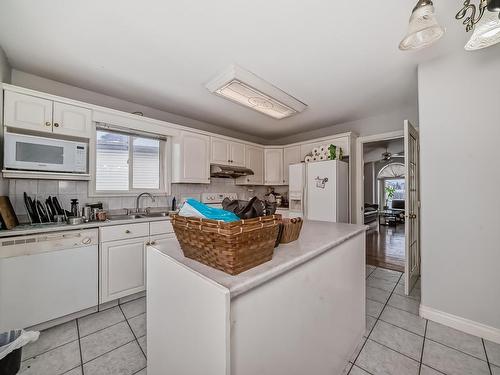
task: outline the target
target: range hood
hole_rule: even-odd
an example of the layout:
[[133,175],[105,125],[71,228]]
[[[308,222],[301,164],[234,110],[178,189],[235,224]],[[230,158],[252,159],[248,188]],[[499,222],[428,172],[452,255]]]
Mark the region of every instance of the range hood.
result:
[[234,178],[251,175],[254,175],[254,172],[250,169],[243,167],[232,166],[220,165],[216,165],[214,164],[210,166],[210,176],[213,177]]

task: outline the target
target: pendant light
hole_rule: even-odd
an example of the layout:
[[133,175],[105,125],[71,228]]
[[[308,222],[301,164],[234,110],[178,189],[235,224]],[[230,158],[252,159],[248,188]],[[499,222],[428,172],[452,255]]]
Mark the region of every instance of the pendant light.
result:
[[409,21],[408,32],[399,45],[399,50],[414,50],[426,47],[432,44],[438,40],[443,36],[445,31],[438,23],[436,19],[433,4],[431,0],[419,0],[413,10]]
[[473,34],[465,46],[465,50],[470,51],[476,50],[488,47],[500,42],[500,23],[499,14],[495,12],[486,11],[483,16],[480,20],[475,26],[473,30]]

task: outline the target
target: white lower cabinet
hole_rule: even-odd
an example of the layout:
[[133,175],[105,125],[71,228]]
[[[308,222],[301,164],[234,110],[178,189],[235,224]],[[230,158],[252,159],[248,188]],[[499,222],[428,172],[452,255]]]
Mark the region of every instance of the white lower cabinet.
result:
[[145,249],[150,236],[101,243],[100,249],[101,253],[100,276],[101,283],[100,288],[100,304],[123,297],[131,294],[140,292],[145,290],[146,284]]
[[100,229],[100,277],[99,281],[100,289],[99,304],[104,303],[133,294],[144,291],[146,287],[146,247],[150,244],[154,245],[167,241],[176,240],[170,220],[161,220],[163,221],[146,222],[104,227]]

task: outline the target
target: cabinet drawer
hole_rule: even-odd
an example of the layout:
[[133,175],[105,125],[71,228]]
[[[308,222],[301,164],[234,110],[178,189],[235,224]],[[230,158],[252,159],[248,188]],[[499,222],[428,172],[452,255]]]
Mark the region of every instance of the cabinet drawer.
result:
[[170,220],[166,220],[164,221],[160,221],[150,222],[150,235],[152,236],[162,234],[172,233],[174,232],[173,227]]
[[139,223],[119,225],[100,228],[100,241],[102,242],[118,240],[123,240],[123,239],[140,237],[149,235],[149,223],[145,222],[146,223]]

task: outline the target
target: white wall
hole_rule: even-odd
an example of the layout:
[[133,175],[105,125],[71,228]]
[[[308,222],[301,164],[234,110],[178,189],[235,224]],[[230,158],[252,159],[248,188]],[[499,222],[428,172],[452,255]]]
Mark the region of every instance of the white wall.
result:
[[177,124],[190,127],[196,129],[212,132],[253,142],[264,143],[267,141],[258,137],[231,130],[212,124],[199,121],[138,104],[84,89],[48,79],[21,71],[13,68],[11,83],[15,85],[60,96],[126,112],[132,113],[138,111],[143,112],[144,116]]
[[456,55],[423,64],[419,67],[419,110],[421,143],[421,217],[422,229],[421,238],[422,260],[422,305],[495,328],[500,330],[500,202],[497,195],[500,190],[500,79],[498,72],[500,48],[495,46],[486,50],[469,53],[460,50]]
[[408,119],[416,126],[418,126],[418,110],[416,99],[414,105],[401,108],[395,111],[384,114],[339,124],[289,136],[274,141],[275,144],[285,144],[304,141],[315,138],[322,137],[349,131],[355,132],[358,136],[365,136],[390,132],[403,129],[404,120]]
[[2,48],[0,46],[0,82],[10,83],[11,79],[11,68],[6,55]]

